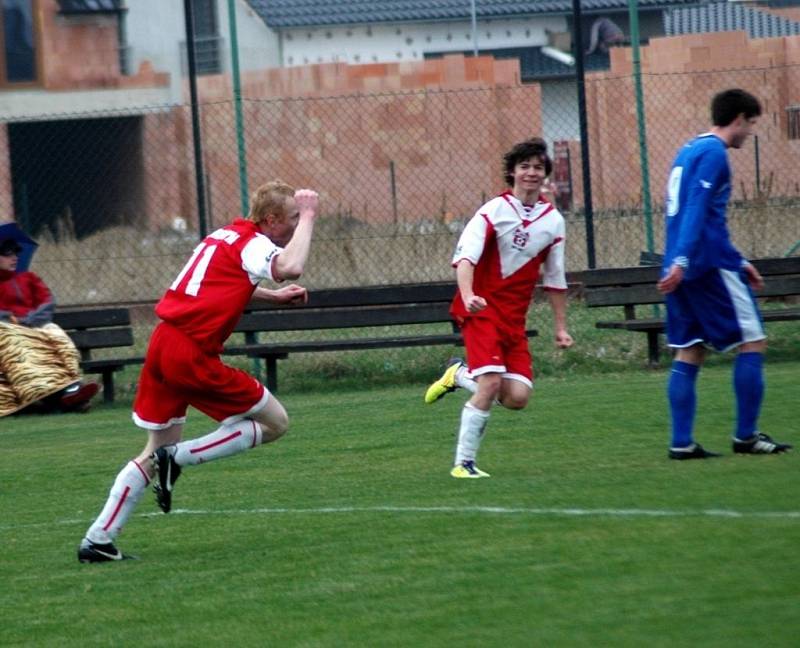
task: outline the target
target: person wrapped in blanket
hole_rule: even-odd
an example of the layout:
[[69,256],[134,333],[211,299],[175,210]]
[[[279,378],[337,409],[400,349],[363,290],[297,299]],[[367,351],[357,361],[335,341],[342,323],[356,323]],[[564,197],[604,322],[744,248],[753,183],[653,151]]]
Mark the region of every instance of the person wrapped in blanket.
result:
[[55,305],[51,292],[41,278],[31,271],[17,272],[17,262],[21,247],[14,239],[0,240],[0,417],[24,410],[44,412],[88,411],[91,399],[99,392],[99,384],[92,382],[84,382],[81,378],[79,353],[69,336],[52,321]]

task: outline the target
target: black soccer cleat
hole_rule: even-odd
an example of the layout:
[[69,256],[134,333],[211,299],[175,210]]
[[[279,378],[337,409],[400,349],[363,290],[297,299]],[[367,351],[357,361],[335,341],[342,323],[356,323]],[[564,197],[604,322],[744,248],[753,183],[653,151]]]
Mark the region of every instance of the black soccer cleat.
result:
[[126,560],[134,557],[126,555],[119,551],[111,542],[103,544],[95,543],[84,537],[78,549],[78,559],[80,563],[93,563]]
[[735,437],[733,439],[733,452],[741,454],[778,454],[786,452],[794,447],[789,444],[780,443],[763,433],[757,433],[748,440],[740,440]]
[[721,454],[709,451],[705,449],[698,443],[694,443],[686,448],[670,448],[668,455],[669,459],[677,460],[702,459],[721,457]]
[[151,457],[152,464],[156,474],[156,482],[153,487],[156,499],[158,505],[164,513],[169,513],[171,509],[172,496],[172,492],[174,485],[181,473],[181,467],[175,462],[174,458],[175,446],[162,446],[155,451]]

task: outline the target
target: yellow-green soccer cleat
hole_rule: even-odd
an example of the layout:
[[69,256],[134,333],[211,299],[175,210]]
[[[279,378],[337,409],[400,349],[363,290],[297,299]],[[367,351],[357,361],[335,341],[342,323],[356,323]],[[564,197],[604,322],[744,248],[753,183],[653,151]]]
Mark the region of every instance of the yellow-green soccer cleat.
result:
[[491,475],[479,469],[472,460],[467,460],[453,467],[450,473],[452,477],[456,478],[471,479],[475,479],[487,477]]
[[459,358],[452,358],[448,367],[440,378],[431,384],[426,391],[424,400],[426,404],[434,403],[448,393],[457,389],[456,380],[456,372],[464,364]]

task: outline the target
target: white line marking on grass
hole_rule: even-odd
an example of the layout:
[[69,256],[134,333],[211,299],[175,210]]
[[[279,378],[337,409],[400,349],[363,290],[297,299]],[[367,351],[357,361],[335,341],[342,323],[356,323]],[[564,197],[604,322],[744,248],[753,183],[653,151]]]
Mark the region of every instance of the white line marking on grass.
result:
[[[740,518],[752,517],[785,518],[800,518],[800,511],[749,512],[743,511],[709,509],[696,511],[686,510],[632,509],[533,508],[483,506],[465,507],[433,506],[427,507],[377,506],[366,507],[276,508],[204,510],[176,509],[171,513],[195,515],[302,514],[310,515],[319,514],[380,513],[429,513],[462,514],[580,516],[617,517],[694,517],[698,516]],[[156,516],[163,514],[156,512],[143,515]]]
[[[751,518],[800,519],[800,511],[739,511],[727,509],[683,510],[657,509],[623,509],[601,508],[594,509],[574,508],[539,508],[484,506],[462,507],[440,506],[366,506],[362,507],[270,508],[235,509],[174,509],[169,515],[225,516],[240,515],[321,515],[376,513],[445,514],[452,515],[475,514],[498,515],[631,518],[676,517]],[[87,524],[91,522],[91,518],[74,518],[48,522],[21,524],[0,524],[0,530],[4,531],[25,528],[58,525]],[[136,517],[160,517],[164,515],[161,511],[136,514]]]

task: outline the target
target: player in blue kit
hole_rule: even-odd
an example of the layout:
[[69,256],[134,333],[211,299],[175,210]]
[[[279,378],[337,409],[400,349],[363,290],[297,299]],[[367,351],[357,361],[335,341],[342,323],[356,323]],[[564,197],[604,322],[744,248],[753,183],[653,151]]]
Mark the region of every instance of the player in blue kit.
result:
[[702,459],[721,456],[705,449],[693,440],[693,426],[696,407],[696,379],[704,359],[706,344],[722,352],[737,348],[733,379],[737,408],[737,422],[733,437],[733,452],[748,454],[772,454],[785,452],[793,446],[775,441],[756,428],[764,391],[763,366],[766,338],[757,304],[751,290],[763,287],[763,279],[757,270],[731,243],[726,220],[726,207],[732,187],[727,148],[740,148],[754,128],[762,111],[757,98],[742,89],[728,89],[716,95],[711,102],[712,129],[685,144],[676,157],[668,180],[666,208],[666,245],[662,275],[657,287],[666,297],[668,342],[676,351],[668,384],[668,395],[672,424],[672,438],[668,456],[672,459]]

